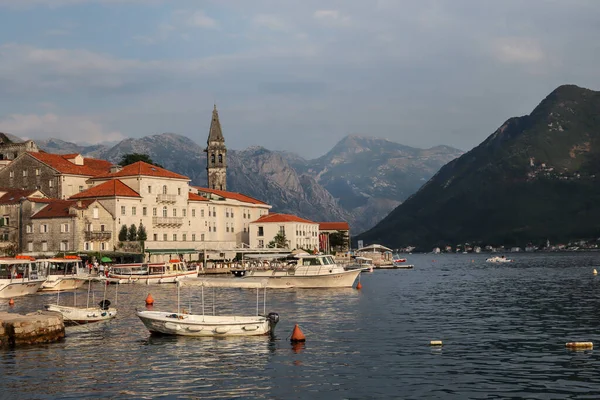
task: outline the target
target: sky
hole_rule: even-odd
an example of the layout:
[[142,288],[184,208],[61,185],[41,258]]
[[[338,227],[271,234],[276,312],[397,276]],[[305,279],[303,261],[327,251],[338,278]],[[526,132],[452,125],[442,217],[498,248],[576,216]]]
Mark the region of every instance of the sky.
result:
[[543,98],[562,83],[600,90],[600,0],[531,0],[527,1],[441,0],[87,0],[0,0],[0,131],[35,140],[53,137],[68,141],[91,144],[169,132],[185,135],[200,144],[206,143],[214,103],[218,108],[227,147],[238,150],[257,145],[273,150],[289,150],[309,159],[323,155],[346,135],[379,137],[410,146],[425,148],[445,144],[467,151],[480,143],[510,117],[528,114]]

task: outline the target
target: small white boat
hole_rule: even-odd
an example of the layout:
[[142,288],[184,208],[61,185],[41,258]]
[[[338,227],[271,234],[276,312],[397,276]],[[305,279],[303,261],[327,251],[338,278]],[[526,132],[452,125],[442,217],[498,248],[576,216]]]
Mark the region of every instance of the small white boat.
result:
[[45,281],[45,278],[39,275],[37,268],[38,266],[31,257],[23,256],[17,256],[17,258],[4,258],[0,259],[0,298],[9,298],[22,296],[30,294],[36,293]]
[[496,256],[486,259],[486,262],[495,263],[504,263],[513,262],[513,260],[512,259],[508,259],[503,255],[501,256]]
[[[177,312],[153,311],[138,311],[137,315],[151,333],[173,335],[207,337],[224,336],[248,336],[265,335],[271,333],[279,320],[279,315],[275,313],[266,314],[266,291],[267,283],[266,279],[258,280],[251,280],[231,278],[190,278],[178,282],[178,301]],[[216,288],[248,288],[257,290],[256,315],[215,315],[215,309],[213,301],[213,315],[205,315],[204,288]],[[202,292],[202,314],[192,314],[191,310],[183,311],[179,303],[181,287],[200,287]],[[263,304],[263,315],[259,314],[259,292],[262,287],[264,291]]]
[[173,283],[185,278],[194,277],[198,277],[199,268],[197,265],[193,267],[188,265],[183,261],[176,258],[164,263],[117,264],[110,268],[108,275],[108,281],[122,284],[127,283],[142,283],[146,284]]
[[[96,307],[90,305],[91,283],[92,279],[89,279],[88,295],[87,302],[85,307],[77,307],[76,302],[77,296],[75,292],[73,298],[74,306],[59,305],[60,291],[57,295],[57,304],[48,304],[44,306],[47,311],[53,311],[62,314],[65,325],[78,325],[106,321],[115,318],[117,314],[117,309],[113,307],[110,307],[111,303],[110,301],[104,298]],[[104,285],[104,297],[106,297],[106,285]]]
[[312,255],[305,253],[294,255],[294,260],[290,262],[283,268],[271,269],[264,270],[258,269],[249,269],[241,279],[256,278],[267,278],[267,288],[333,288],[352,287],[362,270],[358,269],[345,271],[342,266],[337,265],[331,255]]
[[358,270],[373,272],[374,267],[373,262],[374,261],[370,258],[358,256],[354,258],[354,262],[346,266],[345,265],[345,270],[353,270],[360,269]]
[[70,256],[68,255],[62,258],[56,258],[36,260],[41,276],[45,277],[46,281],[41,286],[40,291],[62,291],[75,290],[81,288],[90,277],[89,271],[84,266],[81,259],[77,256]]

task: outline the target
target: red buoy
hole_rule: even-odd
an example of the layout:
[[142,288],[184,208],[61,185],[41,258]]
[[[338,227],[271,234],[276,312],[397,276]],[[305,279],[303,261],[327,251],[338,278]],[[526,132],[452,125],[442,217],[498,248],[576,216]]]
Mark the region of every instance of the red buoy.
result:
[[360,281],[359,281],[356,286],[356,289],[359,290],[362,288],[362,285]]
[[146,299],[145,300],[146,305],[152,305],[154,304],[154,300],[150,293],[149,293]]
[[13,299],[11,298],[8,303],[10,307],[11,306],[14,306],[15,303]]
[[299,324],[295,324],[291,337],[291,339],[290,339],[292,343],[297,342],[305,342],[306,340],[305,336],[300,329],[298,325]]

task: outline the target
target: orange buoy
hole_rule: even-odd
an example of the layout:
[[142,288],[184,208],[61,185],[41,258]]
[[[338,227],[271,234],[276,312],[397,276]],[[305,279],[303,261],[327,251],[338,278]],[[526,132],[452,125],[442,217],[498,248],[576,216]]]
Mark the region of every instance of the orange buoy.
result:
[[305,336],[300,329],[298,325],[299,324],[295,324],[292,334],[290,339],[292,343],[297,342],[305,342],[306,340]]
[[145,300],[146,305],[152,305],[154,304],[154,300],[150,293],[149,293]]
[[362,288],[362,285],[360,281],[359,281],[356,286],[356,289],[359,290]]
[[566,348],[573,350],[580,350],[593,349],[593,342],[569,342],[565,344]]
[[13,299],[11,298],[8,303],[10,307],[11,306],[14,306],[15,303]]

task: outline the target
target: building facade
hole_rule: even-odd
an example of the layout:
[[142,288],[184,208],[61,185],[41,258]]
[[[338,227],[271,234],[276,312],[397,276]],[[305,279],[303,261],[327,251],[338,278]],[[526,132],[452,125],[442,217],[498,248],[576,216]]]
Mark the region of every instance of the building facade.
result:
[[318,249],[319,243],[319,224],[293,215],[274,213],[263,216],[249,223],[250,229],[249,242],[251,248],[265,248],[270,247],[269,243],[273,242],[278,234],[285,235],[286,248],[291,250],[296,249],[300,249],[313,250]]
[[207,177],[208,187],[212,189],[227,190],[226,182],[227,182],[226,172],[227,164],[227,151],[219,119],[218,112],[215,105],[213,110],[211,123],[205,151],[207,154]]

